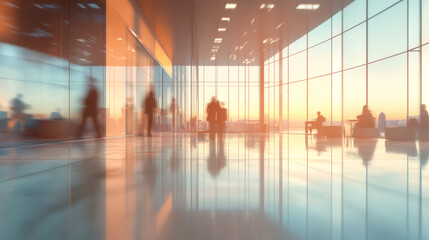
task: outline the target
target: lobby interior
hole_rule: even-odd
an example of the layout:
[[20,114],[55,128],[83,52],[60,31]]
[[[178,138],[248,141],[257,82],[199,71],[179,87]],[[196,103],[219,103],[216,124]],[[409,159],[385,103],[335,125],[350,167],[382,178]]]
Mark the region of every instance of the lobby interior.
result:
[[[2,0],[0,4],[0,177],[0,239],[307,239],[429,239],[429,229],[423,226],[429,221],[429,169],[429,120],[425,105],[429,103],[429,0],[101,0]],[[210,103],[215,97],[217,120],[210,120]],[[371,120],[368,126],[363,126],[364,106],[368,107]],[[147,109],[150,91],[156,103],[150,115]],[[225,120],[220,120],[221,110],[225,110]]]

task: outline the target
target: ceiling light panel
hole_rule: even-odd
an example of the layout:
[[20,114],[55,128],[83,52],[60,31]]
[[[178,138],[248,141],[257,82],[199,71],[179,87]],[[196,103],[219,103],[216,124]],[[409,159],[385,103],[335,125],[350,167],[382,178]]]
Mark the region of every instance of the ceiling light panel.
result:
[[225,5],[225,9],[236,9],[237,5],[236,3],[228,3]]
[[319,8],[320,6],[320,4],[299,4],[296,9],[301,10],[315,10]]

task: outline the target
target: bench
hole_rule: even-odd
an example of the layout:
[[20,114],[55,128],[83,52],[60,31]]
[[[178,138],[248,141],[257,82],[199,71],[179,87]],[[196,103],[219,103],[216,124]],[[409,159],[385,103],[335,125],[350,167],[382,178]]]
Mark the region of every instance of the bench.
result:
[[377,138],[378,136],[378,129],[376,128],[364,128],[356,127],[353,130],[353,134],[351,135],[355,138]]
[[342,138],[343,134],[344,131],[343,126],[321,126],[320,128],[319,126],[318,133],[320,135],[325,136],[328,138]]
[[35,121],[35,125],[31,129],[27,130],[27,135],[31,137],[41,138],[58,139],[67,139],[69,136],[69,129],[71,134],[73,131],[72,126],[69,121],[65,120],[33,120]]
[[385,137],[387,140],[394,141],[414,141],[416,138],[416,128],[408,127],[387,127],[385,130]]

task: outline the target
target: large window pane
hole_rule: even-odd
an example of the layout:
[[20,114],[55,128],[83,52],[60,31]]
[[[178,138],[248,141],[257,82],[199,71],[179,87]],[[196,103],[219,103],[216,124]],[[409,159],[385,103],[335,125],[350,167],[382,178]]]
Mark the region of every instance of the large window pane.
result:
[[429,0],[422,0],[422,36],[423,44],[428,43],[429,41]]
[[308,120],[316,119],[318,110],[326,119],[326,124],[330,124],[331,118],[331,76],[325,76],[319,78],[308,80],[308,97],[309,101],[308,106],[308,115],[309,113]]
[[289,106],[289,110],[290,132],[303,132],[305,126],[304,123],[307,118],[307,90],[306,81],[301,82],[293,83],[289,85],[289,100],[290,98]]
[[356,119],[357,115],[361,114],[363,105],[367,104],[366,103],[366,72],[365,67],[360,67],[355,69],[349,70],[344,72],[344,98],[344,121],[352,119]]
[[376,119],[381,112],[385,114],[388,121],[388,126],[391,125],[395,126],[404,125],[407,114],[407,69],[406,71],[407,63],[406,53],[398,56],[374,63],[369,65],[368,84],[368,97],[369,107]]
[[308,56],[309,78],[315,77],[330,73],[331,69],[331,43],[332,42],[328,41],[322,44],[321,44],[309,49],[308,52]]
[[407,46],[407,16],[406,1],[398,4],[377,16],[369,21],[369,36],[368,42],[369,60],[370,62],[381,58],[393,55],[406,50]]
[[[314,29],[309,32],[308,37],[308,43],[309,47],[313,46],[322,42],[330,38],[331,36],[331,19],[329,19],[327,20],[314,28]],[[317,20],[320,20],[318,17]]]
[[423,65],[422,74],[422,103],[427,105],[429,109],[429,69],[426,67],[424,66],[429,66],[429,45],[427,45],[422,48],[422,67]]
[[343,11],[344,13],[344,30],[346,30],[364,21],[366,17],[366,0],[354,0],[356,1],[352,1],[349,5],[345,7]]
[[290,82],[293,82],[303,80],[307,78],[307,57],[306,52],[302,52],[297,54],[290,57],[289,60],[289,76]]
[[349,31],[345,32],[343,36],[344,38],[344,50],[343,55],[344,61],[344,69],[357,66],[363,64],[365,64],[366,60],[366,29],[365,24],[362,24]]
[[341,73],[335,73],[337,74],[332,75],[332,124],[335,125],[341,125],[342,117],[342,106],[343,102],[342,95],[342,84]]
[[[369,0],[368,3],[368,11],[369,17],[371,17],[376,14],[392,5],[397,2],[402,0],[381,0],[383,1],[377,0]],[[402,1],[405,2],[407,1]]]

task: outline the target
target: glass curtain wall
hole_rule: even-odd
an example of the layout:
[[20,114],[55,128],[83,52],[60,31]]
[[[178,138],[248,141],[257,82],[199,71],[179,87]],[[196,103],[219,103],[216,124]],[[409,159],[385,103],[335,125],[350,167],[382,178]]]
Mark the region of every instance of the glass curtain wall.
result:
[[270,129],[279,129],[279,95],[281,90],[283,95],[282,118],[282,132],[304,133],[304,121],[315,119],[318,110],[325,116],[327,125],[341,125],[348,126],[348,120],[354,119],[361,113],[363,105],[367,104],[376,119],[382,111],[386,116],[388,126],[404,126],[410,118],[419,119],[420,104],[429,104],[429,99],[426,93],[429,80],[427,68],[429,43],[427,23],[423,20],[428,19],[429,1],[424,0],[381,1],[375,0],[357,0],[344,7],[340,1],[333,1],[331,18],[314,27],[313,19],[317,19],[317,10],[306,13],[309,32],[282,50],[283,60],[283,85],[278,85],[279,61],[277,54],[273,54],[265,63],[266,90],[265,117]]
[[[196,117],[198,131],[208,131],[208,124],[206,120],[207,115],[206,110],[208,104],[214,96],[219,102],[221,106],[227,109],[227,121],[226,130],[234,132],[253,131],[259,130],[259,67],[246,65],[242,66],[205,66],[191,67],[195,74],[195,78],[187,74],[183,81],[176,80],[175,82],[186,84],[185,88],[188,93],[186,100],[190,107],[186,109],[188,116]],[[186,72],[190,71],[189,67],[182,67]],[[190,121],[190,117],[186,117],[186,121]]]
[[67,1],[53,1],[45,3],[31,1],[8,1],[0,3],[0,14],[3,20],[0,29],[0,66],[1,70],[0,109],[0,146],[19,145],[50,141],[63,141],[80,137],[87,138],[97,137],[96,128],[90,115],[84,126],[81,120],[85,112],[85,103],[91,86],[98,93],[92,102],[97,102],[95,110],[89,112],[96,113],[101,135],[112,136],[143,133],[146,124],[141,105],[147,93],[152,85],[158,102],[155,121],[155,130],[171,130],[171,119],[166,114],[172,98],[181,93],[184,86],[176,83],[176,78],[183,82],[188,74],[185,68],[178,68],[173,79],[147,50],[134,32],[128,28],[122,18],[111,8],[107,10],[106,1],[92,1],[91,3]]
[[[76,136],[80,128],[83,103],[88,91],[91,78],[92,84],[98,92],[98,111],[102,112],[105,107],[104,95],[105,81],[105,7],[102,1],[93,1],[89,4],[84,3],[78,4],[72,1],[58,1],[44,2],[28,0],[24,1],[3,1],[0,5],[0,14],[2,18],[2,23],[0,29],[0,66],[1,70],[0,109],[0,146],[25,144],[39,142],[67,140]],[[105,125],[101,124],[100,128],[103,133]],[[93,130],[92,125],[88,125],[88,130]],[[88,137],[95,136],[89,133]]]

